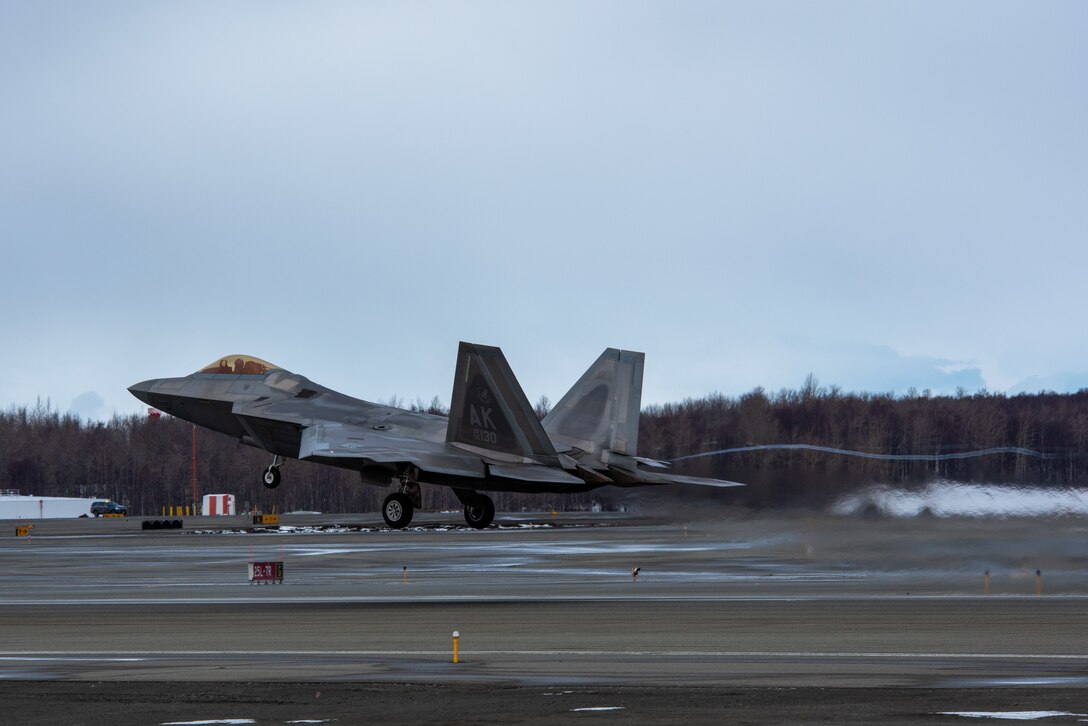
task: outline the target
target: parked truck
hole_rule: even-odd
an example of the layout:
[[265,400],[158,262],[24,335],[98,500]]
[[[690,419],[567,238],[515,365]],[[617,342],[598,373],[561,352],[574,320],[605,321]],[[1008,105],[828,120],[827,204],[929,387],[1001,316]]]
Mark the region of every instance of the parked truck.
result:
[[90,517],[108,513],[125,513],[125,507],[101,497],[82,498],[37,496],[6,492],[0,492],[0,519],[30,519]]

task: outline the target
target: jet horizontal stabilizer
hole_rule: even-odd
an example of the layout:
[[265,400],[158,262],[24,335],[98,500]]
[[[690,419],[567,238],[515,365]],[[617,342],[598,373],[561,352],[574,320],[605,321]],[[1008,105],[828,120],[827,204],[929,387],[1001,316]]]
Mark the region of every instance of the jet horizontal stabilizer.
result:
[[723,480],[665,473],[639,469],[634,471],[617,467],[610,467],[610,473],[614,478],[617,485],[624,486],[679,484],[729,488],[747,486],[742,483]]
[[658,474],[650,472],[639,472],[644,476],[650,476],[654,480],[659,480],[665,483],[670,483],[713,487],[722,488],[733,488],[747,486],[743,483],[716,479],[670,474]]
[[[639,456],[629,456],[606,450],[602,458],[608,466],[609,473],[619,483],[627,485],[654,484],[687,484],[725,488],[743,486],[745,484],[730,481],[673,474],[667,471],[669,463]],[[640,463],[655,470],[649,470],[639,467]]]
[[605,450],[601,458],[603,462],[609,466],[613,466],[632,471],[638,470],[638,464],[643,464],[650,467],[660,469],[666,469],[669,467],[668,463],[644,457],[630,456],[612,451]]

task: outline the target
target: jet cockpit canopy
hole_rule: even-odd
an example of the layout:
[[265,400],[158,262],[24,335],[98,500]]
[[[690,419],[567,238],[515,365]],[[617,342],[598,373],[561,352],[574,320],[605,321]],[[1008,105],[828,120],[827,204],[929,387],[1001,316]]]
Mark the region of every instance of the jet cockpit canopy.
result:
[[262,375],[279,368],[261,359],[251,356],[237,354],[222,357],[197,372],[203,374],[255,375]]

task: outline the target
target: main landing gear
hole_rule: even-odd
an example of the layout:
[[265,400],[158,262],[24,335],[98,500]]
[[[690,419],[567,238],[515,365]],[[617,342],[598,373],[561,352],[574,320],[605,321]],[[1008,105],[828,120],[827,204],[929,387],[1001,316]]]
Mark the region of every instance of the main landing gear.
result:
[[483,529],[488,527],[493,521],[495,513],[495,509],[493,501],[488,497],[484,495],[477,494],[474,504],[466,504],[464,507],[464,515],[467,523],[472,527],[478,529]]
[[[388,526],[394,529],[402,529],[410,524],[415,508],[421,506],[419,487],[417,482],[404,478],[400,484],[399,491],[389,494],[382,503],[382,516]],[[454,489],[455,493],[464,506],[464,516],[468,525],[477,529],[487,528],[494,521],[495,509],[493,501],[485,495],[469,490]]]
[[471,490],[459,489],[454,489],[455,494],[464,506],[464,516],[468,525],[477,529],[487,528],[493,521],[495,513],[494,502],[487,496]]
[[270,489],[274,489],[279,486],[281,479],[280,467],[285,463],[285,458],[279,455],[275,455],[272,463],[264,472],[262,476],[262,482],[265,487]]

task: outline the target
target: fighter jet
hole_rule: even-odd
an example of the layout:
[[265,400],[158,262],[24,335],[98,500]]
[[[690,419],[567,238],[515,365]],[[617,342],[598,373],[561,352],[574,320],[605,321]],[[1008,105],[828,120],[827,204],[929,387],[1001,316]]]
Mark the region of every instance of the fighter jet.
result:
[[668,463],[636,455],[645,354],[608,348],[542,420],[538,419],[499,348],[462,342],[459,347],[449,416],[426,414],[356,399],[317,384],[302,376],[248,355],[229,355],[186,377],[152,379],[131,386],[128,391],[152,407],[268,451],[274,458],[261,477],[265,487],[276,488],[281,482],[281,468],[289,458],[312,461],[358,471],[363,483],[396,488],[383,500],[382,517],[392,529],[409,525],[415,508],[421,507],[420,484],[450,486],[463,505],[465,519],[470,526],[483,529],[492,523],[496,508],[484,491],[548,492],[583,492],[607,485],[634,486],[680,483],[732,487],[739,483],[671,474]]

